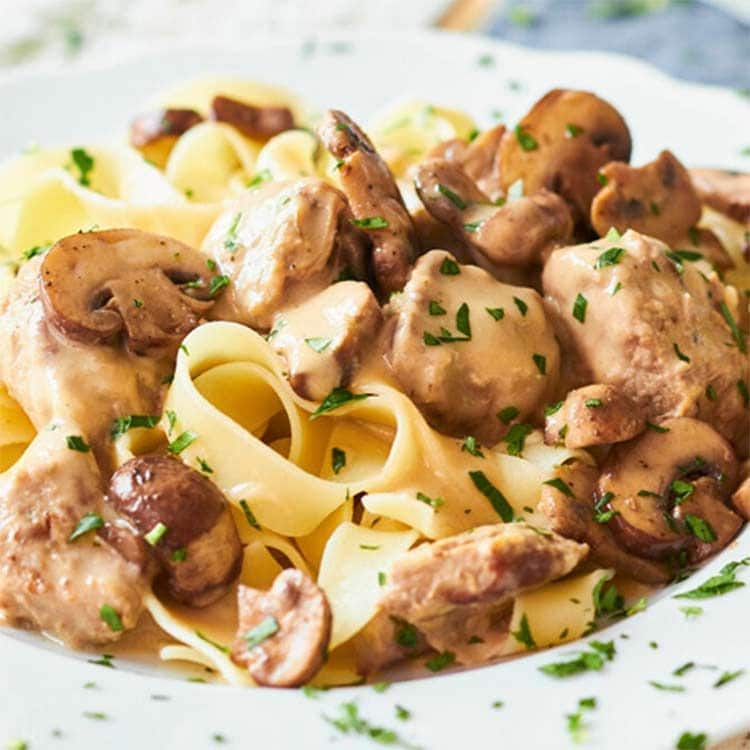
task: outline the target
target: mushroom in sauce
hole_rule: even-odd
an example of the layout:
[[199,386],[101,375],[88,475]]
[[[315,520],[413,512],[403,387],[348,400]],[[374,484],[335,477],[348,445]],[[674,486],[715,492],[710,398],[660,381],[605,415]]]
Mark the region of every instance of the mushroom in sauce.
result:
[[232,658],[237,664],[247,667],[251,676],[258,684],[273,687],[297,687],[307,682],[317,673],[325,660],[331,633],[332,617],[328,601],[322,590],[300,570],[287,569],[278,575],[269,591],[265,592],[241,585],[238,591],[239,625],[237,636],[232,648]]
[[257,106],[225,96],[221,95],[214,97],[211,104],[211,115],[214,120],[231,125],[250,138],[261,140],[268,139],[295,126],[293,114],[288,107],[276,106]]
[[135,118],[130,125],[129,140],[131,145],[139,150],[145,158],[162,168],[166,165],[169,154],[178,137],[203,121],[202,115],[193,109],[165,108],[145,113]]
[[111,476],[108,495],[113,508],[134,526],[140,536],[149,543],[152,553],[164,570],[167,589],[176,600],[195,607],[202,607],[212,603],[225,594],[239,573],[242,560],[242,548],[230,510],[222,494],[210,480],[177,459],[165,455],[150,454],[130,459]]

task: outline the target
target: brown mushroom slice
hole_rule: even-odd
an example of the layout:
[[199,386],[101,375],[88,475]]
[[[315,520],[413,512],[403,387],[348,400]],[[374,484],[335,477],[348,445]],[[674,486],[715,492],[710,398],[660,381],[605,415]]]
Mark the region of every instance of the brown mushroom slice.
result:
[[595,509],[594,492],[599,474],[598,468],[576,460],[556,468],[552,484],[544,483],[537,509],[548,519],[550,529],[563,537],[587,544],[590,549],[590,557],[602,566],[615,568],[619,572],[641,582],[651,584],[662,584],[668,582],[672,576],[670,570],[662,563],[640,557],[624,549],[618,544],[606,523],[609,513]]
[[597,177],[600,168],[612,160],[628,161],[631,153],[631,138],[627,125],[618,111],[607,102],[591,93],[576,90],[554,89],[539,100],[513,130],[505,133],[500,146],[500,171],[502,188],[506,192],[515,181],[522,180],[525,194],[530,195],[543,187],[562,196],[571,207],[576,224],[588,222],[591,202],[600,186]]
[[74,234],[59,241],[47,252],[41,265],[41,292],[46,313],[51,323],[66,336],[85,343],[111,343],[124,331],[129,349],[138,354],[154,353],[175,348],[187,333],[199,324],[212,304],[212,279],[204,258],[199,252],[177,240],[133,229],[115,229]]
[[309,681],[318,671],[325,660],[331,633],[332,617],[330,606],[324,593],[313,581],[300,571],[291,568],[283,571],[278,575],[269,591],[265,592],[240,585],[238,591],[239,625],[236,639],[232,648],[232,658],[235,663],[247,667],[251,676],[258,684],[273,687],[296,687]]
[[572,236],[573,224],[567,205],[560,197],[546,190],[541,190],[532,195],[516,198],[497,206],[480,190],[459,165],[443,160],[432,159],[421,163],[416,171],[415,184],[420,198],[430,213],[437,219],[450,225],[469,248],[479,265],[491,264],[516,266],[541,263],[542,256],[553,247],[564,243]]
[[702,168],[690,170],[690,177],[702,203],[725,215],[741,223],[750,223],[750,174],[716,169]]
[[250,138],[262,140],[268,139],[295,126],[293,112],[287,107],[266,106],[260,107],[225,96],[218,95],[212,100],[211,109],[211,115],[214,120],[231,125]]
[[167,108],[157,110],[140,115],[133,120],[130,126],[130,145],[140,149],[149,146],[164,138],[175,138],[203,121],[203,117],[197,111],[190,109]]
[[278,317],[274,328],[276,332],[270,340],[271,347],[285,360],[289,381],[296,392],[304,398],[321,402],[335,387],[348,385],[353,374],[357,370],[371,348],[382,322],[381,309],[370,288],[364,282],[344,281],[332,285],[293,309],[287,310]]
[[414,227],[392,173],[362,129],[342,111],[328,110],[318,129],[319,136],[328,150],[340,163],[338,169],[342,187],[348,198],[357,224],[367,232],[373,243],[372,269],[380,291],[384,296],[403,288],[416,255],[417,239]]
[[545,440],[548,444],[557,444],[562,441],[565,447],[573,449],[622,442],[632,439],[646,428],[646,420],[635,403],[614,386],[603,384],[596,384],[583,387],[569,392],[560,408],[546,417]]
[[650,429],[631,442],[617,445],[605,461],[597,488],[597,501],[604,509],[616,512],[609,524],[618,541],[631,552],[653,559],[663,559],[695,548],[701,537],[696,524],[682,522],[680,506],[697,493],[695,481],[702,476],[709,477],[717,489],[716,495],[707,495],[701,502],[722,503],[735,485],[738,470],[737,461],[729,443],[706,423],[691,418],[681,417],[664,420],[655,431]]
[[[400,556],[393,564],[379,606],[386,613],[410,623],[421,631],[430,646],[439,651],[451,650],[461,663],[475,663],[498,654],[508,634],[507,627],[498,627],[497,619],[500,615],[501,625],[508,625],[502,617],[505,607],[513,596],[566,575],[588,554],[588,547],[550,532],[545,533],[522,523],[509,523],[476,527],[470,531],[416,547]],[[468,644],[472,633],[484,637],[482,648]]]
[[604,185],[595,197],[591,206],[591,223],[601,237],[612,227],[623,233],[630,228],[673,245],[687,237],[689,230],[700,220],[701,204],[687,170],[669,150],[663,150],[655,160],[639,168],[633,167],[621,161],[614,161],[601,168]]
[[750,520],[750,476],[743,480],[732,495],[731,500],[732,506],[740,516],[746,520]]
[[116,471],[110,480],[109,499],[116,511],[130,522],[150,546],[151,551],[164,570],[167,589],[176,600],[195,607],[202,607],[212,603],[224,595],[239,574],[242,558],[242,548],[231,513],[222,494],[210,480],[177,459],[165,455],[148,454],[131,459]]

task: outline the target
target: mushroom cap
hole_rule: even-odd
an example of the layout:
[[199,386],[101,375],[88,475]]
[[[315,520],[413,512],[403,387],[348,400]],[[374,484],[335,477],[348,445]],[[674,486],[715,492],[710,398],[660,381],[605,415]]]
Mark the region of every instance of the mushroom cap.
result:
[[122,331],[126,335],[128,348],[138,354],[156,353],[176,348],[183,337],[199,323],[212,304],[211,277],[204,258],[198,251],[176,240],[134,229],[114,229],[76,234],[61,239],[46,254],[41,265],[41,295],[48,320],[65,336],[84,343],[112,343]]
[[267,139],[287,130],[294,128],[294,117],[292,112],[288,107],[278,106],[270,106],[260,107],[225,96],[219,95],[212,100],[211,113],[213,119],[231,125],[250,138],[259,139]]
[[604,236],[612,226],[622,234],[629,228],[661,240],[673,246],[687,237],[688,232],[700,219],[701,203],[687,170],[669,150],[663,150],[655,160],[639,168],[633,167],[621,161],[615,161],[607,164],[600,170],[607,181],[595,197],[591,206],[591,223],[600,236]]
[[[618,512],[608,523],[619,542],[634,553],[653,559],[662,559],[694,546],[695,539],[681,519],[683,512],[680,508],[690,497],[704,494],[697,491],[695,479],[708,476],[719,492],[712,499],[719,502],[727,499],[737,481],[738,463],[730,444],[709,425],[696,419],[680,417],[665,420],[654,430],[649,429],[633,441],[616,446],[606,460],[596,489],[599,500],[612,493],[606,508]],[[692,485],[686,496],[687,487],[674,487],[675,480]]]
[[197,111],[190,109],[167,108],[155,110],[138,116],[132,122],[130,128],[130,144],[139,149],[154,143],[162,138],[182,135],[188,130],[203,121],[203,117]]
[[[508,188],[519,179],[523,180],[524,192],[528,195],[544,187],[563,196],[572,208],[577,222],[587,222],[591,202],[599,187],[596,174],[603,165],[613,160],[629,161],[632,143],[627,125],[619,112],[606,101],[589,92],[555,88],[539,100],[519,123],[517,129],[505,133],[500,146],[500,171],[503,190],[507,192]],[[524,135],[533,137],[534,146]]]
[[[330,639],[332,620],[330,605],[323,591],[301,571],[289,568],[278,575],[269,591],[265,592],[240,585],[238,591],[239,623],[237,637],[232,649],[232,658],[236,663],[247,667],[254,680],[261,685],[276,687],[295,687],[303,684],[313,677],[323,664]],[[252,646],[248,643],[248,635],[255,628],[269,621],[276,629],[259,644]]]
[[[115,510],[132,524],[142,538],[161,524],[167,529],[150,550],[165,570],[167,587],[174,599],[194,606],[205,606],[222,596],[239,573],[242,556],[241,544],[230,512],[222,493],[209,479],[175,458],[158,454],[149,454],[133,458],[120,467],[111,477],[108,495]],[[175,559],[175,553],[184,549],[183,559]]]

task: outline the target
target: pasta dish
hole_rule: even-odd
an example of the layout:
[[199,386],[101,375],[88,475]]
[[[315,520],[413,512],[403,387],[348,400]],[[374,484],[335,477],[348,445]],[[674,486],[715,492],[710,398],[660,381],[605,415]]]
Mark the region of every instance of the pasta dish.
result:
[[645,165],[631,165],[631,133],[620,112],[593,92],[555,89],[543,96],[515,126],[480,129],[467,113],[420,101],[398,101],[362,126],[342,110],[315,111],[285,90],[241,80],[213,79],[189,83],[158,98],[116,143],[30,149],[0,166],[0,614],[3,624],[37,630],[71,648],[112,650],[114,643],[137,644],[164,660],[190,663],[230,684],[280,687],[356,684],[407,662],[418,674],[474,666],[577,639],[646,607],[651,592],[685,576],[733,541],[750,513],[750,358],[750,175],[686,166],[667,149]]

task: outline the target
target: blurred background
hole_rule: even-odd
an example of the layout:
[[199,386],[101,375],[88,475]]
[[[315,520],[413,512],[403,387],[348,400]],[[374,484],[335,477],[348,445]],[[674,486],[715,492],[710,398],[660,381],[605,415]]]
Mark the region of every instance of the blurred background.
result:
[[331,29],[398,30],[438,27],[482,33],[528,46],[557,49],[596,49],[630,54],[649,61],[672,75],[690,80],[729,86],[750,95],[750,0],[495,0],[289,0],[0,0],[3,17],[0,29],[0,70],[85,65],[121,58],[162,45],[200,43],[241,45],[250,34],[305,33]]

